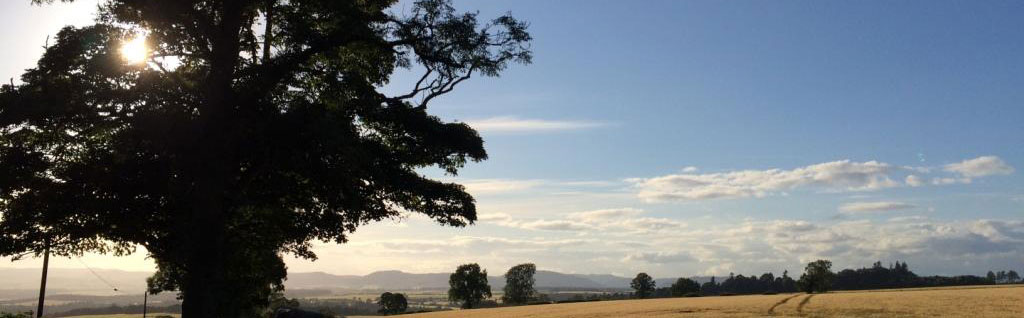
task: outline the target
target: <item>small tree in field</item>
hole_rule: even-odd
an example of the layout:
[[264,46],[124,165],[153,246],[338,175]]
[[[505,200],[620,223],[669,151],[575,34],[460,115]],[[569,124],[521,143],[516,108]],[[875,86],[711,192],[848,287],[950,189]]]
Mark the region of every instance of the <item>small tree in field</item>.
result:
[[448,297],[450,301],[457,302],[462,302],[462,308],[469,309],[483,300],[492,296],[490,287],[488,283],[486,270],[481,270],[480,266],[475,263],[460,265],[454,273],[450,275]]
[[408,307],[407,299],[404,294],[386,292],[380,295],[378,302],[379,307],[378,313],[385,314],[397,314],[405,312]]
[[509,304],[523,304],[535,298],[537,292],[534,288],[536,268],[534,264],[528,263],[514,266],[505,274],[506,284],[504,288],[504,295],[501,297],[503,302]]
[[655,282],[652,277],[645,273],[641,272],[631,281],[631,286],[636,292],[637,297],[642,299],[647,298],[655,291],[656,287]]
[[822,292],[826,292],[829,290],[836,275],[831,270],[832,263],[827,260],[818,260],[808,264],[805,269],[805,273],[799,279],[798,284],[801,290],[809,293]]

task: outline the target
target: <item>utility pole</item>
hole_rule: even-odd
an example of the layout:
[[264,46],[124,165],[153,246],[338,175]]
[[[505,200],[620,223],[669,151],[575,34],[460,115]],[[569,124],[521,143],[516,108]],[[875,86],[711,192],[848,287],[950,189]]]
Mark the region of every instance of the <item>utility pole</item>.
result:
[[44,256],[42,274],[40,289],[36,318],[41,318],[43,314],[44,301],[45,297],[45,293],[47,277],[48,266],[49,250],[49,239],[46,239],[44,250]]
[[142,318],[146,318],[147,313],[148,295],[148,291],[147,289],[144,293],[144,300],[143,313]]

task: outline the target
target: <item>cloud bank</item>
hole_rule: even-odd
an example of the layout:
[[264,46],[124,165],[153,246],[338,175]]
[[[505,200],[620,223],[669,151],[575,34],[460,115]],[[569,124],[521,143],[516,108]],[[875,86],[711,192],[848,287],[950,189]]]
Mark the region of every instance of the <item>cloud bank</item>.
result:
[[[533,262],[543,269],[575,273],[614,273],[629,277],[642,270],[661,277],[683,275],[759,274],[770,270],[778,274],[788,269],[791,275],[800,271],[807,262],[819,259],[831,259],[837,268],[868,266],[875,261],[909,261],[912,270],[920,274],[984,274],[985,270],[1017,268],[1024,253],[1024,221],[983,219],[979,220],[942,221],[919,217],[903,217],[886,220],[856,220],[820,223],[790,219],[744,221],[730,224],[678,227],[658,232],[637,232],[627,226],[598,227],[571,233],[552,231],[507,237],[491,229],[472,235],[456,235],[445,238],[400,239],[384,238],[377,240],[361,239],[345,245],[330,247],[338,252],[317,252],[324,258],[341,262],[353,258],[386,260],[389,267],[422,272],[446,272],[463,262],[477,262],[496,273],[521,262]],[[368,264],[367,270],[379,269]]]
[[725,198],[763,197],[798,188],[811,187],[830,190],[851,191],[865,191],[897,186],[899,183],[891,179],[889,174],[893,167],[888,164],[875,161],[855,162],[848,160],[842,160],[811,165],[790,170],[773,169],[765,170],[745,170],[717,173],[695,174],[676,174],[651,178],[628,179],[638,191],[638,196],[647,201],[678,201]]
[[[800,189],[834,192],[863,191],[875,191],[888,188],[905,186],[916,187],[925,185],[925,179],[917,174],[931,173],[932,169],[927,167],[902,167],[878,161],[859,162],[848,160],[839,160],[790,169],[744,170],[710,173],[695,173],[697,169],[690,167],[683,169],[683,173],[647,178],[637,178],[627,179],[640,199],[650,202],[687,201],[713,199],[758,198],[781,194]],[[933,177],[931,184],[938,185],[971,183],[972,178],[1012,174],[1015,169],[996,156],[983,156],[944,166],[942,170],[953,175]]]

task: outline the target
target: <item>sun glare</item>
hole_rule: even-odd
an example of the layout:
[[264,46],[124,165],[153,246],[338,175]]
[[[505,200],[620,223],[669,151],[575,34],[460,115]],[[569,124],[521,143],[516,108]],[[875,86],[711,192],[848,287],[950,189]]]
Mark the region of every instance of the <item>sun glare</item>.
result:
[[146,34],[140,34],[129,41],[123,43],[120,49],[120,54],[125,61],[131,64],[137,64],[142,63],[148,58],[149,51],[146,45]]

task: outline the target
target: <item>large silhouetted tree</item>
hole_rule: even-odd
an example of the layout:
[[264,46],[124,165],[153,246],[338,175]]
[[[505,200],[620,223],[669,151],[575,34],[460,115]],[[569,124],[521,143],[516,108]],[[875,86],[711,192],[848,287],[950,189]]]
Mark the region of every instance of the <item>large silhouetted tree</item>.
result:
[[[464,123],[447,123],[427,113],[427,105],[474,75],[496,76],[511,63],[530,62],[526,24],[506,15],[484,23],[473,13],[457,14],[447,0],[420,0],[398,14],[389,9],[397,0],[192,0],[184,1],[104,0],[95,26],[61,29],[37,64],[19,82],[0,89],[0,256],[38,255],[48,247],[54,255],[67,256],[91,252],[129,254],[141,245],[155,261],[159,271],[150,280],[151,291],[177,290],[182,298],[184,318],[256,316],[286,276],[282,253],[313,259],[311,240],[343,242],[359,225],[419,212],[445,225],[462,226],[476,221],[474,200],[461,185],[433,180],[418,173],[420,168],[435,167],[454,175],[465,163],[487,158],[480,136]],[[122,43],[144,33],[151,52],[145,63],[127,63],[118,53]],[[396,72],[419,71],[407,93],[385,94],[381,89]]]
[[479,265],[475,263],[459,265],[454,273],[450,275],[448,297],[450,301],[457,302],[462,302],[462,308],[470,308],[479,303],[484,299],[492,296],[491,289],[488,283],[487,275],[487,271],[481,269]]
[[536,272],[536,266],[531,263],[527,263],[514,266],[507,271],[505,275],[506,283],[503,289],[503,294],[502,299],[504,303],[511,304],[523,304],[535,299],[537,293],[534,287],[535,281],[534,275]]

